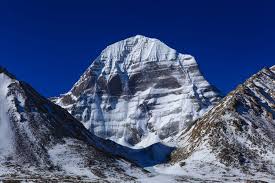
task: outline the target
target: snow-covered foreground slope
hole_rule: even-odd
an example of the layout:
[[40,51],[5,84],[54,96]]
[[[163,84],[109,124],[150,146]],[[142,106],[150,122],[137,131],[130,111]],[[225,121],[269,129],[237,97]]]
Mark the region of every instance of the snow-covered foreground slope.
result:
[[[25,179],[29,180],[50,181],[57,182],[67,180],[74,182],[75,181],[85,180],[98,182],[107,180],[113,182],[128,181],[132,181],[136,180],[140,177],[144,178],[148,177],[148,173],[134,165],[122,159],[105,152],[101,150],[114,151],[115,146],[110,143],[91,134],[83,125],[70,115],[67,111],[45,99],[34,90],[27,84],[17,80],[4,69],[0,68],[0,181],[5,180],[21,180]],[[120,155],[118,151],[114,154]]]
[[275,86],[275,66],[261,70],[250,78],[243,84],[238,86],[237,89],[230,93],[216,106],[179,135],[177,140],[179,148],[171,155],[171,165],[156,166],[155,170],[163,173],[192,176],[198,178],[214,180],[228,179],[228,181],[237,178],[243,178],[261,180],[271,182],[275,182]]
[[177,172],[173,170],[168,171],[162,168],[148,168],[149,172],[138,167],[119,157],[123,157],[142,166],[153,166],[165,160],[165,156],[169,155],[172,149],[160,143],[148,147],[144,149],[132,149],[121,146],[111,141],[99,138],[92,134],[79,122],[63,109],[44,98],[40,95],[27,84],[17,80],[10,74],[1,68],[0,71],[0,133],[0,181],[47,182],[148,182],[152,183],[157,182],[212,182],[211,180],[207,181],[203,178],[196,178],[184,175],[176,174]]
[[143,149],[132,149],[121,146],[111,141],[98,138],[90,133],[83,125],[70,115],[67,111],[45,99],[27,84],[18,80],[4,69],[0,68],[0,173],[0,182],[4,181],[27,182],[154,182],[160,180],[166,182],[171,181],[175,182],[175,177],[163,175],[156,173],[151,173],[142,169],[120,157],[128,158],[132,161],[143,166],[152,166],[163,161],[172,149],[161,144],[156,144]]
[[179,53],[158,40],[138,35],[118,42],[107,47],[92,63],[79,80],[68,93],[59,97],[54,99],[57,104],[65,108],[74,116],[84,124],[92,133],[100,137],[109,139],[126,146],[137,148],[142,148],[161,141],[166,141],[188,126],[194,120],[201,116],[221,99],[215,89],[206,81],[200,72],[197,64],[195,60],[192,56]]

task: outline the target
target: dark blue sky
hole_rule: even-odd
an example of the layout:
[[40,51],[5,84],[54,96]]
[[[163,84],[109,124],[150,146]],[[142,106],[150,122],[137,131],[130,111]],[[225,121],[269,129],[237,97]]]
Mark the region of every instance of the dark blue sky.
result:
[[190,1],[184,0],[140,0],[136,1],[128,0],[50,0],[43,1],[33,0],[12,0],[6,1],[0,0],[0,64],[8,69],[20,79],[28,82],[45,96],[54,96],[68,91],[83,72],[107,45],[125,38],[138,34],[158,38],[179,52],[191,54],[195,56],[206,78],[224,93],[229,92],[251,75],[263,67],[275,64],[275,0],[194,0]]

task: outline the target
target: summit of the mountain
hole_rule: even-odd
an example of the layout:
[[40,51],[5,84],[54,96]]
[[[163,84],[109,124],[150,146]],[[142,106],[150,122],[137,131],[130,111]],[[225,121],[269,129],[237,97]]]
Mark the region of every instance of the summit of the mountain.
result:
[[[137,62],[159,61],[163,61],[176,59],[177,55],[177,52],[173,49],[169,47],[158,39],[150,38],[144,36],[136,35],[138,36],[131,37],[113,44],[104,49],[101,54],[101,60],[104,62],[111,62],[113,63],[121,61],[124,62],[126,67]],[[131,62],[134,61],[136,62]]]
[[191,55],[179,53],[157,39],[138,35],[118,42],[106,47],[79,79],[69,92],[54,99],[56,103],[66,109],[74,116],[84,124],[91,132],[100,137],[113,140],[124,145],[139,148],[146,147],[160,141],[168,141],[168,139],[173,137],[180,131],[184,129],[193,121],[201,116],[220,100],[219,94],[215,88],[207,82],[201,73],[197,63]]

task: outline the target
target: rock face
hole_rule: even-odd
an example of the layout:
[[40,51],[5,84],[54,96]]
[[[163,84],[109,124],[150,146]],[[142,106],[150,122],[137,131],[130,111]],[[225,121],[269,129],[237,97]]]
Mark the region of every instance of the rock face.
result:
[[237,89],[228,94],[220,103],[198,120],[188,129],[182,132],[178,139],[180,148],[172,154],[172,162],[181,165],[183,170],[196,171],[211,174],[211,171],[217,171],[223,169],[223,171],[218,173],[224,174],[228,171],[235,172],[232,170],[237,170],[244,173],[255,174],[262,172],[267,174],[271,177],[275,178],[275,66],[261,70],[250,78],[243,84],[238,86]]
[[94,134],[100,137],[106,138],[127,146],[144,147],[160,141],[169,139],[188,126],[193,121],[210,109],[221,98],[216,90],[203,77],[194,58],[189,55],[180,54],[157,39],[153,39],[138,35],[113,44],[104,49],[100,55],[94,61],[68,93],[53,99],[54,102],[66,109],[75,117],[79,120]]
[[27,84],[17,80],[5,70],[0,67],[0,179],[38,179],[43,182],[42,179],[56,179],[56,181],[66,179],[78,181],[81,179],[92,181],[108,179],[123,181],[130,181],[136,178],[134,175],[145,175],[144,172],[130,163],[124,160],[116,158],[99,149],[104,149],[103,146],[113,148],[106,142],[93,135],[79,122],[65,110],[49,101],[40,95]]

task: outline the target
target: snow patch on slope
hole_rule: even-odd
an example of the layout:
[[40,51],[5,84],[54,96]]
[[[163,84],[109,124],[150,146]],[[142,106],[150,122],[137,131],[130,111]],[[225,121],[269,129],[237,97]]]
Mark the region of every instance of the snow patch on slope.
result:
[[84,167],[83,157],[79,154],[77,152],[73,152],[71,146],[78,142],[72,139],[66,139],[65,143],[63,144],[58,144],[50,149],[49,150],[48,152],[53,163],[54,161],[55,165],[59,167],[67,173],[65,174],[71,175],[69,174],[74,175],[87,177],[91,179],[93,178],[97,178],[96,176],[92,174],[90,170],[85,165]]
[[9,112],[8,109],[9,103],[6,102],[7,100],[8,87],[11,83],[11,79],[7,76],[1,72],[0,77],[0,123],[0,159],[12,153],[13,149],[13,134],[10,123],[8,113]]

